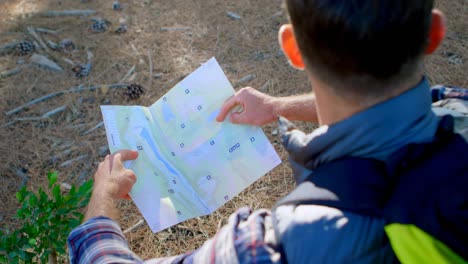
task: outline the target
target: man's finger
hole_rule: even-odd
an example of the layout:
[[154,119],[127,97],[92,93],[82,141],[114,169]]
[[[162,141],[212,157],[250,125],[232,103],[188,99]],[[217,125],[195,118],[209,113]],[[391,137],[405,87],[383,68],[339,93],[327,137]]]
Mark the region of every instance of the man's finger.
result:
[[235,95],[230,97],[226,100],[221,108],[220,112],[216,118],[216,121],[220,122],[224,121],[226,117],[229,113],[232,108],[238,104],[236,96]]
[[136,176],[132,170],[128,169],[126,169],[125,172],[125,177],[130,180],[132,185],[135,184],[136,180],[137,180]]
[[235,112],[231,114],[230,118],[230,122],[234,124],[244,124],[249,123],[247,119],[249,117],[244,113],[246,112]]
[[115,159],[119,159],[120,161],[135,160],[138,156],[138,152],[133,150],[121,150],[113,154],[114,158]]

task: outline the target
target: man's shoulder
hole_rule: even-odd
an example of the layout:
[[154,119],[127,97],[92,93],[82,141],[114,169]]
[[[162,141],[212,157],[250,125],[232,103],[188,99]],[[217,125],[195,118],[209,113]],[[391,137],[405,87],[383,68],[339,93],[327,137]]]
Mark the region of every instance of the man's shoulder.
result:
[[287,254],[288,262],[316,262],[366,262],[368,259],[368,263],[383,262],[387,259],[392,259],[393,254],[389,245],[386,241],[384,229],[385,221],[380,218],[357,214],[330,207],[317,205],[280,205],[273,212],[275,220],[275,227],[283,249]]

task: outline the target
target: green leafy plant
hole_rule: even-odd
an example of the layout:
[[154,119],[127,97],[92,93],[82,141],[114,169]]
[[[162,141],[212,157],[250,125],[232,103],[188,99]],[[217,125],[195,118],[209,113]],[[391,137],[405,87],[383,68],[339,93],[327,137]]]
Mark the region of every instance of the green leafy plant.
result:
[[17,210],[16,218],[22,223],[22,227],[12,231],[0,232],[0,263],[26,263],[39,262],[43,263],[50,262],[54,263],[57,257],[66,253],[66,240],[71,230],[80,224],[84,217],[80,209],[88,204],[92,189],[92,181],[87,181],[77,188],[73,185],[70,190],[64,193],[60,190],[60,186],[57,182],[57,172],[48,173],[48,186],[49,192],[45,192],[41,187],[36,193],[29,191],[24,186],[20,191],[15,194],[22,207]]

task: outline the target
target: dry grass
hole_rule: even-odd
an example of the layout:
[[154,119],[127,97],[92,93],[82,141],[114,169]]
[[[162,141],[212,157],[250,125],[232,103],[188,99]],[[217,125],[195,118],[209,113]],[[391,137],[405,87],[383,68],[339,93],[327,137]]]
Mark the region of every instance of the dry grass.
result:
[[[193,1],[122,1],[125,8],[121,13],[111,10],[111,1],[92,1],[88,3],[72,0],[41,0],[33,1],[7,0],[0,3],[0,46],[10,41],[27,39],[26,26],[43,27],[62,30],[59,37],[44,35],[46,39],[56,42],[64,38],[70,38],[80,46],[79,51],[70,55],[53,51],[54,55],[82,62],[86,61],[86,49],[90,49],[95,55],[93,69],[87,78],[79,79],[73,76],[70,65],[60,62],[67,70],[63,73],[52,73],[36,67],[27,67],[19,74],[0,81],[0,126],[15,118],[37,116],[62,105],[67,105],[68,110],[47,124],[36,122],[19,122],[14,125],[0,128],[1,137],[0,146],[1,160],[0,213],[1,229],[17,225],[11,217],[18,206],[13,195],[21,183],[21,179],[13,173],[16,169],[25,168],[30,178],[28,186],[33,189],[45,185],[46,171],[58,169],[60,182],[75,183],[91,177],[100,158],[97,152],[98,147],[106,145],[105,132],[102,128],[84,136],[79,135],[101,121],[99,104],[131,104],[148,105],[152,103],[183,77],[212,56],[217,58],[232,83],[249,74],[254,74],[258,77],[246,85],[265,88],[264,92],[277,96],[304,93],[310,90],[305,74],[289,68],[285,59],[279,52],[277,41],[278,26],[287,20],[280,0],[250,0],[228,1],[215,0]],[[215,233],[218,228],[237,207],[248,206],[255,208],[269,207],[294,187],[290,169],[286,162],[211,215],[190,220],[157,234],[152,234],[146,225],[127,235],[132,249],[144,258],[179,254],[196,248]],[[442,47],[432,56],[427,59],[427,73],[432,83],[443,83],[468,87],[467,64],[468,23],[467,19],[468,3],[464,0],[438,1],[438,6],[447,14],[449,28],[447,38]],[[7,117],[4,112],[31,100],[52,92],[64,90],[77,85],[117,83],[132,66],[136,66],[134,81],[145,85],[147,92],[138,101],[128,101],[119,90],[88,92],[61,96],[33,106],[17,115]],[[86,18],[72,17],[46,18],[34,14],[46,10],[74,9],[97,9],[97,17],[104,17],[112,22],[111,28],[116,28],[120,17],[126,19],[129,26],[129,32],[120,36],[110,32],[99,34],[89,32],[90,20]],[[118,206],[122,210],[121,225],[125,229],[137,222],[142,216],[131,202],[124,201]],[[17,66],[18,56],[6,55],[0,57],[0,72]],[[265,131],[273,142],[282,159],[286,161],[286,154],[271,135],[272,126],[265,126]],[[149,74],[147,53],[150,49],[154,66],[153,72],[162,74],[161,78],[152,78]],[[61,168],[60,163],[85,154],[86,159]],[[160,27],[192,27],[191,31],[160,31]],[[461,58],[462,64],[452,64],[447,57],[448,51]],[[225,11],[232,11],[242,15],[242,20],[234,20],[226,16]],[[299,124],[305,129],[311,131],[312,127],[305,124]]]

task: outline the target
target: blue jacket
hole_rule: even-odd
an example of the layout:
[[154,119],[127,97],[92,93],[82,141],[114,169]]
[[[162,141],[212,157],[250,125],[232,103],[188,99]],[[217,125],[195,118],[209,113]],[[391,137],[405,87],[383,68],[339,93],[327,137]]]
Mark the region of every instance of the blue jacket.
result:
[[[284,136],[284,144],[290,155],[290,159],[298,185],[316,168],[321,165],[345,157],[353,157],[370,158],[384,161],[394,152],[406,145],[413,143],[427,143],[433,141],[439,120],[431,110],[431,97],[427,80],[423,79],[417,86],[396,97],[376,105],[333,125],[321,127],[307,135],[297,130],[290,130],[286,128],[287,124],[283,124]],[[396,260],[384,231],[385,221],[381,218],[362,215],[344,211],[330,207],[315,205],[304,205],[298,206],[284,205],[277,208],[275,212],[278,228],[289,263],[390,263]]]

